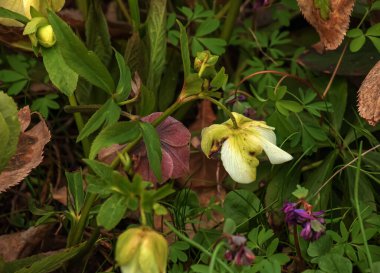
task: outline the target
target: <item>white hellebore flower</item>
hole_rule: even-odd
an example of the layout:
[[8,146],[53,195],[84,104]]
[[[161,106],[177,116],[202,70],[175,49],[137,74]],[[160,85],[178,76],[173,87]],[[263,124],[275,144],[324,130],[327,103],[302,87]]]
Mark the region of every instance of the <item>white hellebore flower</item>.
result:
[[234,128],[231,119],[221,124],[215,124],[203,129],[201,147],[203,151],[208,158],[212,157],[215,153],[220,152],[223,165],[233,180],[239,183],[249,183],[255,181],[256,177],[256,168],[259,164],[257,157],[264,151],[272,164],[280,164],[292,160],[292,156],[276,146],[276,137],[273,131],[275,129],[267,125],[262,121],[254,121],[240,114],[234,112],[232,113],[236,120],[238,128]]

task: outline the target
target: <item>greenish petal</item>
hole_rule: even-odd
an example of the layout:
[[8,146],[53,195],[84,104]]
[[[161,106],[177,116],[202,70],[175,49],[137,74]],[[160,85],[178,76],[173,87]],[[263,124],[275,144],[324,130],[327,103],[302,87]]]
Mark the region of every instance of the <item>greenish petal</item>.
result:
[[229,174],[233,180],[239,183],[250,183],[256,180],[256,168],[259,164],[259,160],[255,157],[262,152],[261,147],[257,143],[251,142],[249,136],[243,134],[241,135],[235,135],[226,140],[223,144],[221,152],[221,157],[224,167]]
[[203,129],[201,134],[202,138],[201,144],[201,148],[204,153],[208,158],[213,154],[219,151],[223,143],[232,133],[231,129],[227,126],[223,124],[215,124]]

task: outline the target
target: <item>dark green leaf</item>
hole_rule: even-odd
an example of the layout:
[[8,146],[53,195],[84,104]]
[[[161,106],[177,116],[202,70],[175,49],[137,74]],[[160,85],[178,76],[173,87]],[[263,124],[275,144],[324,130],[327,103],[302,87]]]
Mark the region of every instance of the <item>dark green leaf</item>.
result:
[[35,99],[33,101],[31,107],[32,110],[41,113],[41,114],[44,118],[48,118],[50,110],[51,109],[59,109],[60,107],[60,105],[55,101],[59,96],[56,94],[49,94],[41,98]]
[[203,81],[199,76],[197,73],[191,73],[185,80],[185,82],[183,87],[183,91],[187,96],[192,95],[199,94],[202,90]]
[[90,134],[94,132],[98,129],[104,124],[107,126],[107,125],[111,125],[115,123],[119,119],[121,111],[120,107],[114,102],[112,98],[110,98],[104,105],[93,114],[84,127],[80,132],[80,133],[77,138],[77,142],[78,142],[89,136]]
[[379,37],[380,35],[380,23],[376,23],[378,24],[373,25],[366,31],[366,35],[369,36],[374,36]]
[[7,93],[10,95],[14,96],[19,94],[25,87],[28,83],[28,80],[21,80],[19,81],[13,82],[11,86],[8,89]]
[[110,146],[113,144],[123,144],[134,140],[139,136],[138,123],[132,122],[119,122],[107,127],[100,132],[93,142],[91,146],[89,158],[93,160],[101,148],[105,148]]
[[112,55],[112,50],[110,36],[106,18],[105,17],[102,10],[101,1],[95,0],[85,1],[88,3],[86,21],[85,27],[86,35],[86,44],[88,48],[96,53],[96,54],[105,65],[108,65],[111,59]]
[[350,51],[352,52],[356,52],[360,50],[363,46],[365,44],[366,38],[363,34],[362,36],[357,37],[352,40],[351,39],[350,46]]
[[197,38],[197,40],[201,43],[208,49],[213,53],[217,55],[222,55],[225,51],[225,47],[227,44],[225,40],[218,38]]
[[83,243],[79,245],[71,248],[68,248],[48,256],[38,255],[33,256],[5,264],[5,272],[10,273],[49,273],[54,271],[60,268],[70,260],[79,254],[83,250],[87,243]]
[[186,78],[190,75],[191,71],[191,63],[190,59],[188,42],[188,38],[187,34],[186,29],[178,19],[177,22],[178,26],[179,24],[180,32],[180,39],[181,53],[183,65],[184,73],[184,78]]
[[24,80],[25,78],[25,76],[15,71],[11,70],[3,69],[5,70],[0,70],[0,79],[1,81],[6,83],[11,82],[19,81],[20,80]]
[[160,140],[159,136],[156,130],[150,123],[140,122],[139,124],[143,138],[146,148],[149,161],[149,165],[158,181],[162,181],[162,173],[161,166],[162,154]]
[[220,22],[216,19],[212,18],[208,18],[200,24],[196,31],[195,36],[200,37],[204,36],[211,33],[216,30],[219,26]]
[[116,94],[118,98],[119,101],[125,100],[129,97],[131,90],[131,73],[129,68],[126,64],[122,55],[115,50],[115,56],[118,64],[119,70],[119,80],[118,84],[116,88]]
[[127,199],[126,197],[119,194],[112,194],[101,206],[99,212],[97,216],[97,221],[98,225],[102,226],[109,230],[113,229],[121,220],[123,217],[127,209]]
[[261,213],[262,209],[260,201],[252,192],[245,190],[236,190],[228,193],[225,199],[224,204],[224,218],[230,218],[240,225],[247,221],[251,218]]
[[149,69],[147,81],[147,87],[155,94],[159,86],[162,73],[164,69],[166,58],[166,27],[165,29],[166,21],[166,0],[156,0],[154,1],[150,1],[150,5],[147,22],[147,32],[149,44],[149,50],[150,54],[149,63]]
[[354,29],[350,29],[347,33],[347,37],[352,38],[356,38],[363,35],[363,33],[361,29],[355,28]]
[[113,79],[107,69],[96,54],[92,51],[88,51],[82,42],[74,33],[68,25],[54,13],[49,11],[48,17],[50,22],[53,27],[57,40],[57,44],[67,65],[78,74],[94,85],[102,89],[111,94],[115,91],[115,87]]
[[379,53],[380,53],[380,38],[370,36],[368,37],[376,48]]
[[21,14],[17,13],[2,7],[0,7],[0,17],[4,18],[13,19],[20,22],[20,23],[27,24],[29,21],[29,19]]
[[66,65],[65,61],[58,47],[54,46],[50,48],[41,47],[44,65],[49,75],[50,80],[59,90],[67,96],[71,96],[74,92],[77,86],[78,78],[78,74],[73,71],[70,67]]
[[212,80],[210,84],[211,86],[212,87],[216,89],[224,88],[227,83],[228,79],[228,75],[225,72],[225,70],[223,66]]
[[310,243],[307,250],[308,255],[312,257],[318,257],[323,255],[329,252],[331,249],[333,245],[333,242],[330,236],[329,235],[325,235],[316,241]]
[[352,264],[350,260],[337,254],[333,253],[322,256],[318,261],[319,268],[326,272],[343,273],[351,273],[352,271]]
[[82,178],[82,174],[81,170],[76,172],[65,172],[65,174],[69,191],[72,197],[73,203],[73,207],[78,216],[79,214],[83,204],[84,199],[83,182]]

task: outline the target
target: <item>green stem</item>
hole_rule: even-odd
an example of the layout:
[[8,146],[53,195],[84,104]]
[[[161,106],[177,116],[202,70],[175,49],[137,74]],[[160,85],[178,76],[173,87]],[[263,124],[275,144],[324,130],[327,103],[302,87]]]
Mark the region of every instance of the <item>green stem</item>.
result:
[[362,217],[362,213],[360,209],[359,198],[359,191],[360,169],[362,153],[362,142],[360,142],[359,148],[359,152],[358,156],[356,173],[355,177],[354,192],[354,199],[355,207],[358,219],[360,225],[361,233],[363,238],[363,242],[366,252],[367,259],[370,271],[371,273],[372,269],[372,260],[371,253],[369,249],[367,240],[366,235],[366,231],[364,226]]
[[130,10],[133,23],[134,31],[138,31],[138,30],[140,26],[140,13],[138,4],[138,0],[128,0],[128,2]]
[[232,2],[227,2],[229,3],[226,3],[223,7],[215,16],[215,18],[220,20],[225,14],[226,13],[227,13],[230,7],[231,3]]
[[117,3],[122,13],[126,19],[128,24],[132,25],[132,20],[124,3],[123,4],[123,0],[116,0]]
[[227,17],[225,21],[221,35],[221,38],[227,41],[227,43],[229,42],[232,32],[235,26],[235,22],[238,15],[239,14],[240,6],[242,2],[242,0],[230,0],[229,2],[230,7],[228,12]]
[[223,246],[225,246],[225,242],[220,242],[215,248],[213,252],[213,253],[209,266],[209,273],[213,273],[215,272],[214,270],[215,266],[218,253]]
[[[210,252],[205,248],[203,246],[192,240],[183,234],[179,231],[167,221],[164,221],[166,226],[172,231],[182,240],[186,242],[192,246],[196,248],[208,256],[211,257],[213,256],[211,252]],[[231,268],[227,265],[220,259],[216,257],[217,258],[215,258],[219,265],[220,265],[226,270],[231,273],[234,273]]]
[[[81,114],[79,113],[74,113],[74,117],[78,130],[80,131],[83,129],[84,125],[83,119]],[[88,138],[84,138],[81,142],[82,144],[83,150],[85,157],[88,157],[90,149],[90,144]],[[69,102],[72,107],[78,107],[78,105],[74,94],[69,97]]]
[[221,108],[230,118],[233,124],[233,128],[236,129],[238,128],[238,125],[236,120],[232,113],[228,108],[218,101],[213,98],[206,96],[200,98],[205,99],[210,101],[214,104]]
[[97,194],[91,193],[87,193],[84,205],[83,206],[80,217],[78,223],[74,226],[72,228],[69,233],[67,245],[69,246],[67,247],[73,246],[77,244],[81,241],[83,234],[88,218],[92,205],[96,199],[97,198]]

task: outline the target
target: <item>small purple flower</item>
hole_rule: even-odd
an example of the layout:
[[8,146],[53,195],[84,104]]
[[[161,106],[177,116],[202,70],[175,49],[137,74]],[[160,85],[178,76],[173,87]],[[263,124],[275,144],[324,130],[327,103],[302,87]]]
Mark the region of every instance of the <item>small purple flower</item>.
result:
[[255,258],[254,254],[250,249],[245,246],[247,241],[247,240],[244,236],[238,235],[228,235],[228,234],[224,236],[226,236],[228,240],[228,242],[230,249],[226,252],[224,256],[226,260],[231,261],[235,264],[238,265],[251,265]]
[[[300,236],[306,240],[313,241],[319,239],[325,232],[325,221],[323,217],[324,212],[322,211],[312,212],[312,206],[302,199],[299,203],[294,203],[286,202],[282,209],[285,214],[285,220],[288,225],[298,225],[302,226],[302,230]],[[301,203],[305,209],[297,208]]]

